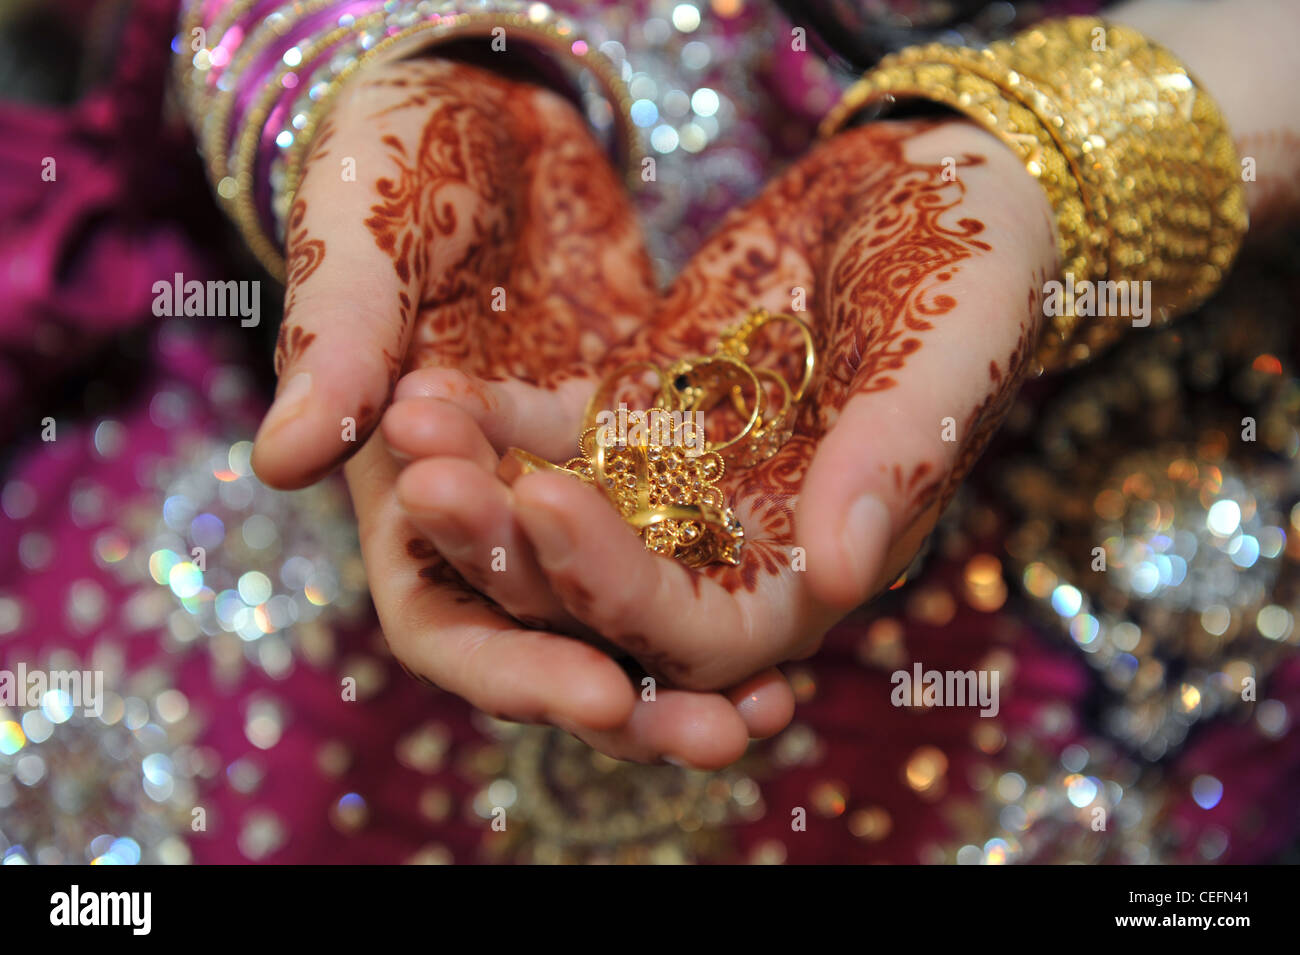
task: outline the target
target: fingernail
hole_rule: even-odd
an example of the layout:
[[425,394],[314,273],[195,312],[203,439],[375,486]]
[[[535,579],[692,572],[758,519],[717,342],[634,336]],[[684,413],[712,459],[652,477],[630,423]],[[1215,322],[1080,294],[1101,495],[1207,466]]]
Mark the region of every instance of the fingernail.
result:
[[865,596],[879,573],[890,543],[891,531],[891,519],[888,509],[882,500],[874,494],[866,493],[859,497],[850,507],[847,513],[841,539],[851,578],[858,582]]
[[268,432],[277,428],[300,414],[311,391],[312,375],[306,371],[298,373],[289,379],[274,401],[263,422],[262,430]]
[[523,503],[515,503],[517,515],[526,528],[537,549],[539,561],[550,570],[556,564],[563,561],[574,549],[575,541],[571,529],[566,521],[549,509]]

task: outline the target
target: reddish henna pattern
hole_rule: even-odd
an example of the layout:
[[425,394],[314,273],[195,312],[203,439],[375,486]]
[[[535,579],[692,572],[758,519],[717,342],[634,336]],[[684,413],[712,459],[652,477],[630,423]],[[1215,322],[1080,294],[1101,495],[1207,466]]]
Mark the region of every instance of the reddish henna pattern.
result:
[[907,512],[912,515],[923,513],[940,494],[944,483],[943,475],[935,476],[940,466],[932,462],[919,462],[912,466],[905,478],[903,466],[896,464],[893,469],[893,479],[895,487],[907,501]]
[[[811,154],[747,206],[730,214],[658,304],[655,321],[602,363],[610,367],[636,359],[706,354],[715,347],[719,332],[758,305],[788,312],[792,290],[802,288],[822,367],[816,392],[806,400],[795,438],[773,459],[745,472],[730,473],[723,483],[747,530],[739,567],[708,567],[702,572],[732,592],[757,590],[762,581],[790,569],[795,542],[793,519],[799,489],[819,439],[851,397],[895,388],[898,373],[924,345],[925,334],[957,308],[956,297],[946,290],[962,265],[992,251],[982,221],[960,212],[966,188],[960,171],[985,165],[981,156],[960,156],[957,178],[945,174],[944,165],[909,162],[903,152],[910,139],[933,129],[928,123],[873,126],[844,136]],[[1031,297],[1015,351],[1002,365],[990,363],[988,394],[975,400],[960,430],[961,448],[954,467],[934,460],[899,465],[890,477],[907,502],[904,523],[950,496],[1001,420],[1029,361],[1040,308]],[[774,358],[758,350],[755,361]],[[798,368],[787,368],[793,381]]]
[[321,160],[330,155],[328,148],[336,134],[337,128],[334,114],[328,114],[317,130],[312,140],[310,153],[303,163],[302,170],[302,176],[310,169],[319,164]]
[[739,566],[711,565],[703,571],[730,592],[755,591],[763,578],[776,576],[792,567],[792,549],[795,545],[794,513],[799,491],[816,447],[814,440],[796,434],[776,456],[751,468],[726,476],[723,482],[731,500],[735,502],[745,533]]
[[[801,288],[822,364],[818,387],[805,401],[794,438],[769,462],[728,473],[723,486],[746,527],[740,566],[707,568],[690,578],[697,588],[706,577],[736,595],[750,594],[791,571],[798,495],[819,440],[851,397],[893,389],[909,359],[925,348],[926,336],[958,308],[951,279],[992,250],[979,219],[961,213],[967,187],[938,164],[910,162],[903,153],[911,140],[934,127],[917,123],[879,124],[841,136],[807,156],[744,208],[730,214],[665,294],[657,297],[628,202],[576,115],[548,94],[460,65],[420,61],[361,81],[389,99],[371,118],[383,128],[384,174],[374,181],[365,228],[391,263],[400,287],[392,306],[402,330],[384,350],[391,369],[446,364],[482,378],[515,378],[548,386],[573,376],[591,378],[630,359],[662,361],[712,352],[720,332],[757,305],[788,312],[793,291]],[[974,397],[961,422],[962,445],[955,464],[911,461],[891,475],[914,515],[949,496],[997,426],[1030,359],[1038,312],[1032,297],[1018,343],[1005,360],[989,364],[987,394]],[[646,633],[628,632],[616,638],[648,669],[670,680],[687,681],[691,666],[662,652]],[[454,590],[459,601],[481,599],[469,580],[430,550],[410,553],[426,583]],[[553,580],[558,594],[581,619],[597,600],[577,578]],[[958,170],[978,169],[983,157],[961,155]]]
[[[941,510],[951,501],[961,482],[970,472],[1010,408],[1027,371],[1032,365],[1039,321],[1043,313],[1047,272],[1041,269],[1032,279],[1027,295],[1027,305],[1016,342],[1011,352],[1001,364],[991,360],[989,367],[991,390],[971,411],[959,431],[961,441],[959,453],[942,484],[935,492]],[[912,512],[913,516],[920,513],[925,507],[917,507]]]
[[287,225],[288,234],[286,272],[288,291],[276,346],[274,366],[278,376],[285,368],[298,360],[315,339],[315,333],[305,333],[301,327],[293,323],[292,316],[302,284],[315,273],[325,258],[326,248],[324,240],[311,237],[305,225],[307,206],[305,200],[298,198],[292,206]]
[[424,564],[418,571],[420,577],[436,584],[447,593],[454,602],[460,604],[479,603],[490,604],[487,600],[474,588],[441,556],[430,542],[422,538],[413,538],[407,541],[406,550],[409,557]]
[[301,326],[290,324],[283,320],[277,336],[274,365],[277,375],[281,374],[287,366],[298,361],[315,339],[315,333],[306,333]]
[[304,224],[308,205],[304,199],[299,198],[293,203],[287,225],[288,243],[288,260],[286,264],[286,272],[290,290],[294,289],[309,278],[319,267],[325,256],[326,248],[324,240],[311,238]]
[[[377,199],[365,224],[377,244],[390,258],[402,288],[396,304],[403,330],[412,329],[405,367],[450,364],[478,376],[552,382],[576,373],[580,363],[594,361],[636,324],[650,297],[650,270],[624,196],[573,112],[543,99],[547,95],[475,70],[472,97],[466,95],[466,68],[429,63],[417,73],[373,80],[374,87],[403,90],[402,98],[376,115],[396,120],[413,109],[423,118],[417,138],[388,135],[382,141],[395,173],[379,178],[374,187]],[[607,248],[625,250],[611,272]]]
[[[392,310],[399,318],[392,343],[379,343],[392,380],[404,369],[448,364],[475,376],[551,382],[582,374],[616,341],[644,322],[653,298],[651,271],[628,201],[607,162],[572,108],[552,96],[469,67],[429,61],[405,63],[395,70],[376,70],[363,80],[368,103],[382,102],[368,118],[379,130],[385,164],[373,186],[365,228],[390,262],[399,284]],[[451,592],[457,602],[481,601],[471,569],[453,567],[429,546],[408,551],[424,583]],[[525,616],[519,624],[536,629],[547,622]],[[358,416],[359,434],[374,423]]]

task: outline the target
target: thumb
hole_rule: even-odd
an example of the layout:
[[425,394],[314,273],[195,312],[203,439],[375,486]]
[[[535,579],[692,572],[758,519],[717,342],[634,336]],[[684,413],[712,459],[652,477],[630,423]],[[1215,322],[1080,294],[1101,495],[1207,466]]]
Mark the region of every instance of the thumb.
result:
[[362,446],[380,418],[400,369],[414,317],[413,292],[402,284],[389,257],[381,252],[362,223],[366,214],[354,206],[365,201],[360,188],[341,183],[333,187],[338,196],[301,195],[293,204],[288,223],[286,300],[274,358],[279,381],[276,397],[255,438],[252,464],[261,481],[285,489],[309,485],[331,471]]
[[849,610],[903,572],[1009,408],[1032,353],[1034,321],[1026,312],[1024,297],[991,292],[961,311],[944,316],[944,326],[926,331],[923,345],[909,356],[905,366],[886,379],[874,378],[861,366],[846,404],[815,452],[797,506],[798,537],[807,549],[807,582],[815,596],[833,606]]

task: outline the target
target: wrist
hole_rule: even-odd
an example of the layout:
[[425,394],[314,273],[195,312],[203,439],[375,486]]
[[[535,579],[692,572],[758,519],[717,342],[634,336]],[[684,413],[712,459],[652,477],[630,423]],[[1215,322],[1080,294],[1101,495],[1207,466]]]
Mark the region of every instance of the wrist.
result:
[[1300,76],[1294,51],[1294,38],[1300,31],[1300,5],[1291,0],[1214,0],[1193,6],[1170,0],[1135,0],[1106,11],[1109,20],[1134,28],[1178,56],[1219,105],[1239,151],[1252,235],[1261,224],[1281,224],[1300,215],[1300,191],[1295,186],[1300,174]]

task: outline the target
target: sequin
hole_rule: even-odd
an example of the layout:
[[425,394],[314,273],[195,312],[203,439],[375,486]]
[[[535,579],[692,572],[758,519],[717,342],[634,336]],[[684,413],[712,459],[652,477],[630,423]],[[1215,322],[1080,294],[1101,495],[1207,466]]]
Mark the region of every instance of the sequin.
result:
[[357,832],[365,826],[369,818],[369,809],[364,799],[358,794],[353,792],[343,795],[331,806],[330,815],[330,820],[333,825],[342,832],[349,834]]
[[699,28],[701,23],[701,18],[699,10],[693,3],[680,3],[673,8],[671,18],[674,28],[685,33],[693,32]]
[[1219,804],[1224,792],[1224,785],[1216,778],[1209,775],[1200,775],[1193,780],[1191,786],[1191,794],[1194,802],[1203,810],[1210,810]]
[[6,483],[0,493],[0,507],[4,512],[6,516],[15,521],[22,520],[28,517],[34,512],[37,502],[37,496],[34,488],[29,484],[20,480],[13,480]]
[[905,765],[904,777],[908,786],[919,793],[931,792],[940,787],[947,770],[948,760],[942,751],[932,746],[923,746],[914,751]]
[[283,823],[276,814],[267,810],[258,810],[249,813],[241,826],[237,840],[238,848],[244,856],[253,861],[260,861],[277,852],[287,841],[288,833]]
[[259,749],[266,750],[273,748],[280,741],[284,727],[284,714],[281,707],[273,701],[266,699],[255,699],[248,704],[245,715],[244,732],[249,742]]

